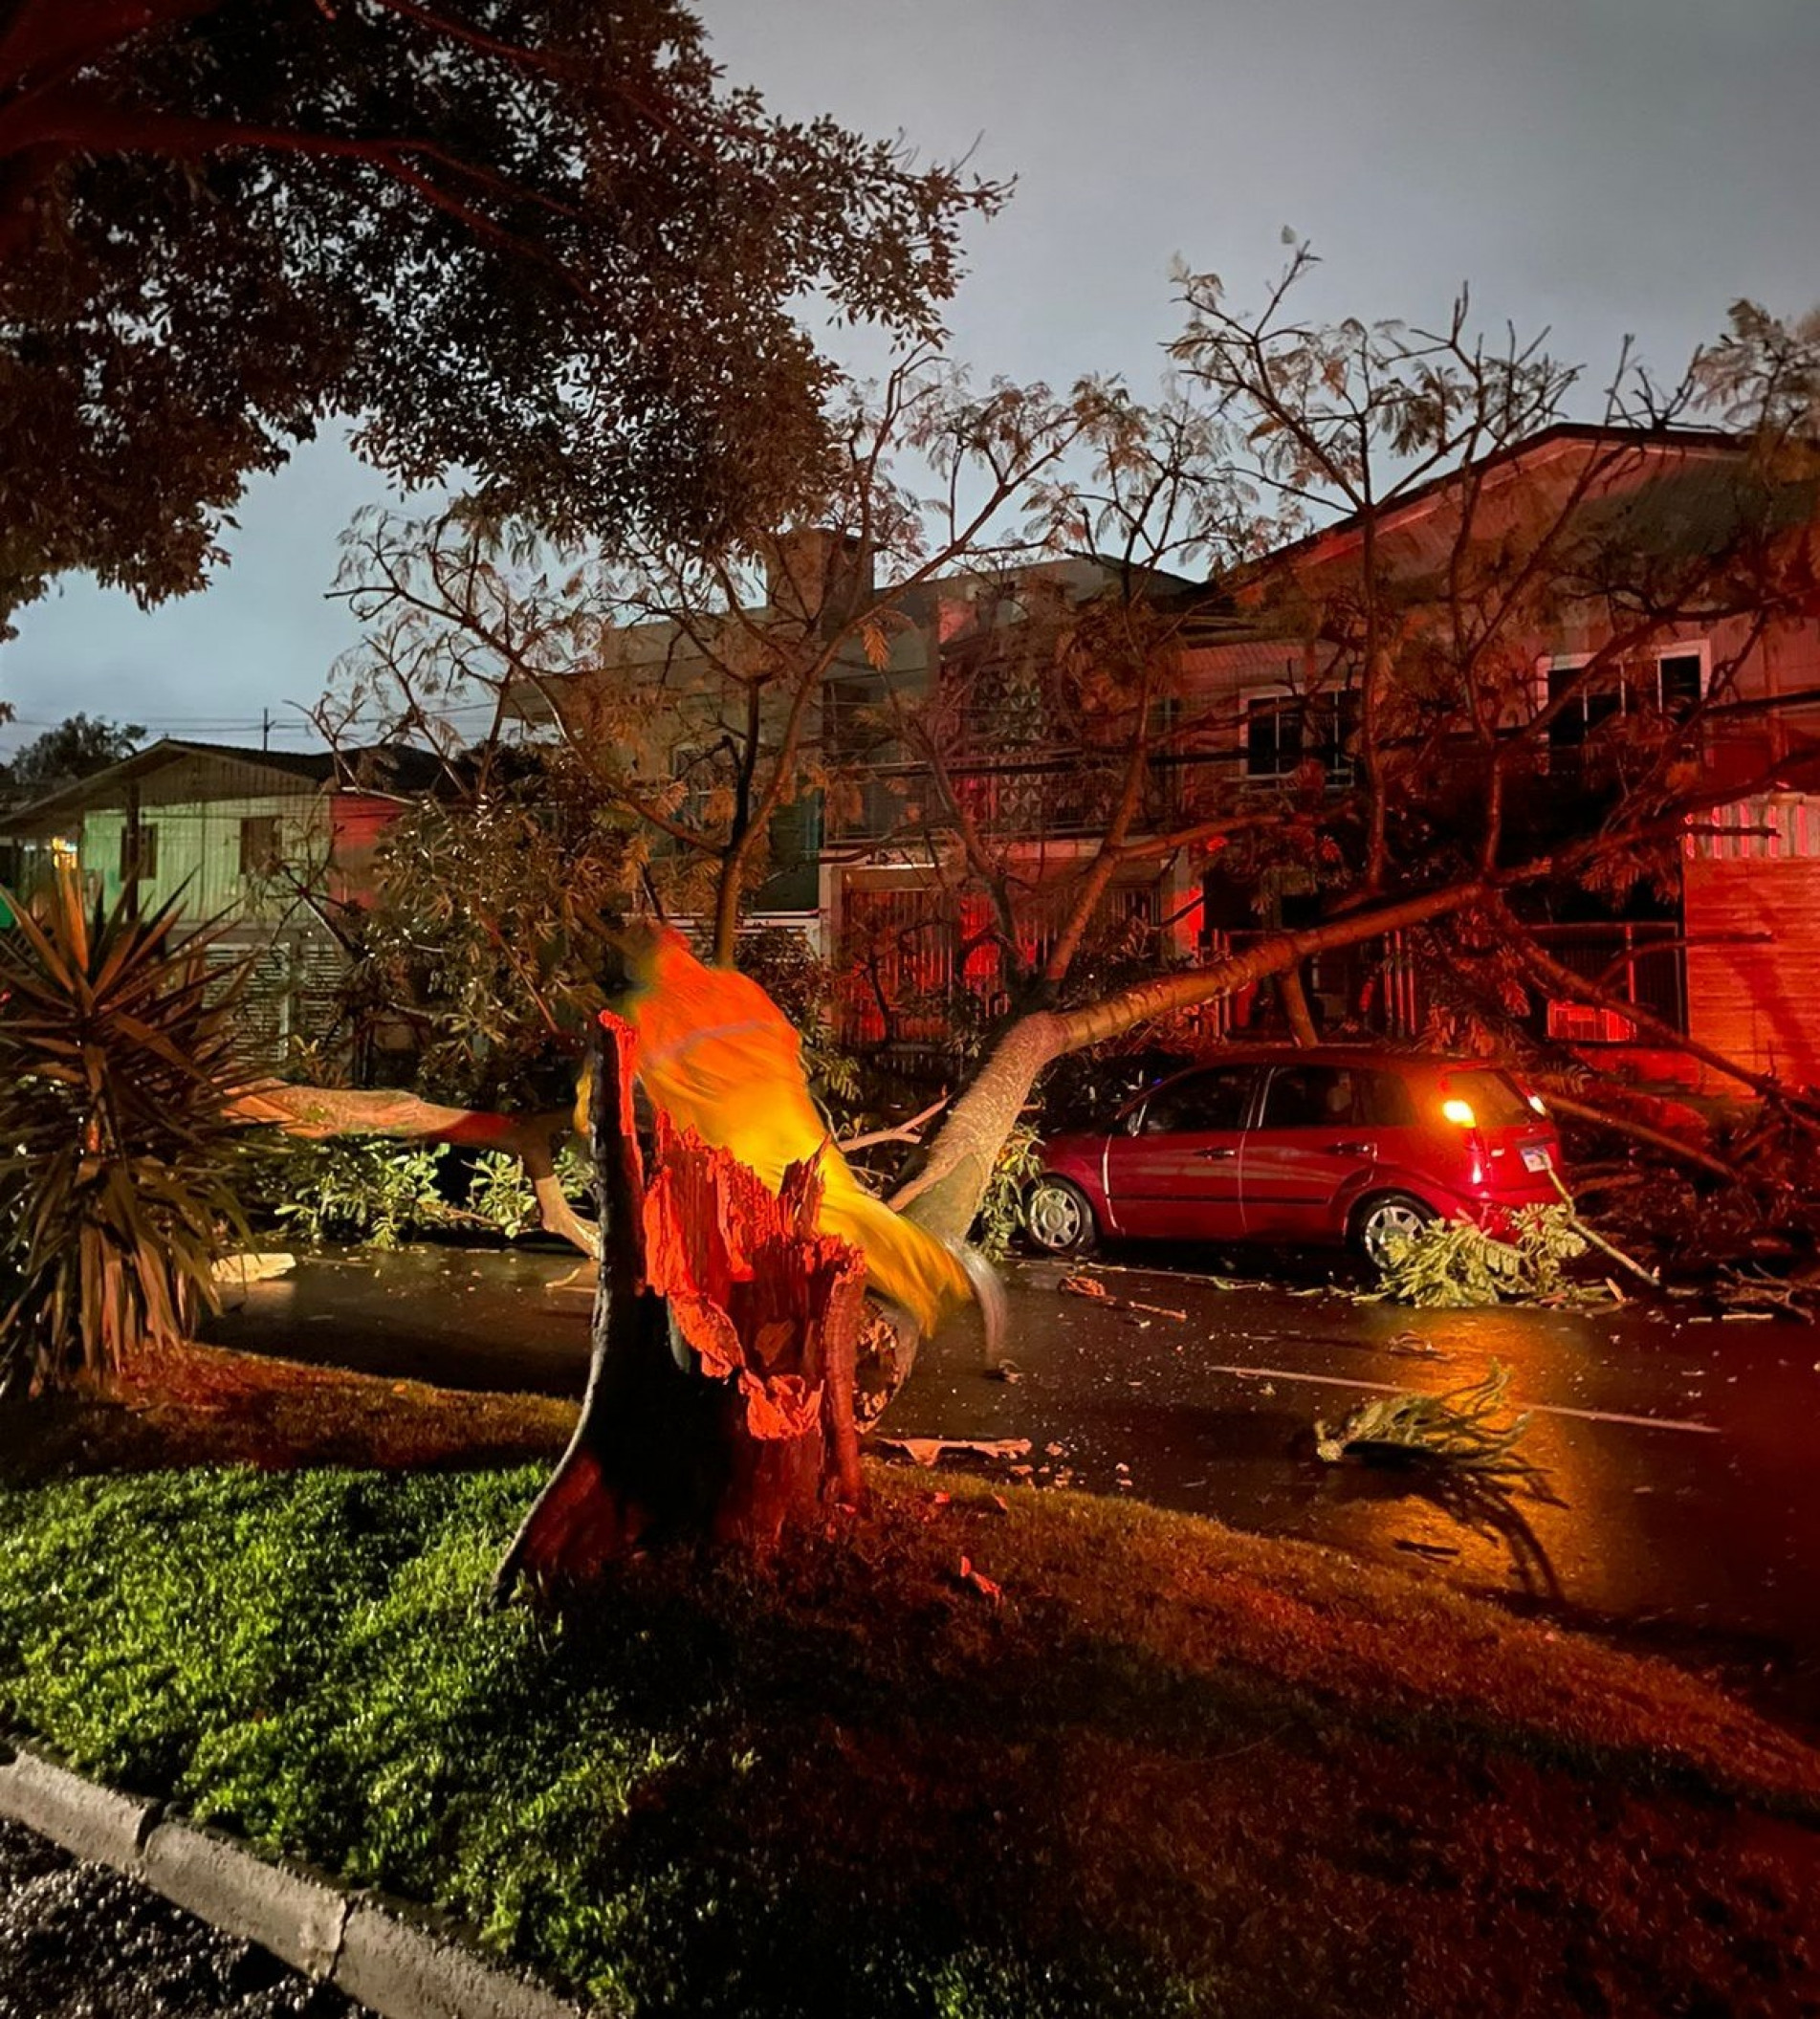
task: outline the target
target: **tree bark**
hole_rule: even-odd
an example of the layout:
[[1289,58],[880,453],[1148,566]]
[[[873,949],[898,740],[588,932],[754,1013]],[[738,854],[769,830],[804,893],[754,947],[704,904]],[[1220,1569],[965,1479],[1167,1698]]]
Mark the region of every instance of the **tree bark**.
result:
[[592,1081],[590,1126],[604,1238],[588,1387],[573,1440],[497,1569],[493,1592],[502,1601],[523,1581],[542,1591],[585,1585],[636,1549],[670,1543],[713,1543],[759,1552],[863,1493],[854,1414],[854,1358],[863,1307],[866,1261],[858,1249],[814,1230],[821,1185],[812,1163],[791,1166],[778,1196],[726,1153],[673,1131],[659,1112],[652,1170],[647,1182],[633,1130],[629,1028],[607,1014]]
[[1284,969],[1277,978],[1283,1005],[1296,1044],[1305,1048],[1316,1045],[1319,1040],[1298,963]]
[[1758,1073],[1681,1032],[1634,1002],[1600,986],[1547,955],[1519,926],[1512,931],[1520,960],[1534,978],[1559,997],[1615,1013],[1655,1042],[1680,1052],[1743,1084],[1764,1099],[1784,1102],[1809,1114],[1820,1112],[1820,1102],[1772,1076]]
[[1546,1097],[1550,1110],[1620,1134],[1655,1150],[1673,1160],[1682,1162],[1726,1182],[1735,1182],[1739,1174],[1734,1168],[1699,1147],[1667,1131],[1549,1089]]

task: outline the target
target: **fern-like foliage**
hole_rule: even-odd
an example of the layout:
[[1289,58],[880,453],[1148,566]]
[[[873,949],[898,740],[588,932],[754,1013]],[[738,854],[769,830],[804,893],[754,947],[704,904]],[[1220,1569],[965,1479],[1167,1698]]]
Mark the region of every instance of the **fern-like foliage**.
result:
[[1508,1487],[1523,1486],[1538,1498],[1559,1503],[1543,1470],[1516,1453],[1531,1420],[1527,1411],[1499,1422],[1509,1382],[1509,1371],[1494,1360],[1482,1381],[1440,1395],[1406,1393],[1372,1399],[1354,1409],[1337,1427],[1315,1423],[1317,1455],[1334,1464],[1349,1456],[1376,1460],[1429,1465],[1468,1474]]
[[1588,1242],[1574,1225],[1572,1210],[1565,1204],[1529,1206],[1515,1215],[1511,1240],[1498,1240],[1468,1220],[1435,1221],[1414,1234],[1392,1241],[1375,1297],[1422,1307],[1471,1307],[1508,1302],[1597,1298],[1603,1291],[1573,1284],[1566,1266],[1588,1252]]
[[1007,1256],[1014,1237],[1023,1228],[1023,1196],[1042,1169],[1041,1142],[1033,1126],[1021,1120],[1013,1127],[998,1151],[981,1203],[975,1229],[976,1245],[988,1260],[998,1262]]

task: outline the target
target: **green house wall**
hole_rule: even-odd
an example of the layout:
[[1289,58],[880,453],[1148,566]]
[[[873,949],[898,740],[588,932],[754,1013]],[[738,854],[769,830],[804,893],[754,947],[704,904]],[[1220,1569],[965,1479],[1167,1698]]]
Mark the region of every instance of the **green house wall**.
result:
[[[142,805],[138,824],[157,833],[155,873],[141,879],[141,904],[147,911],[179,895],[184,915],[202,919],[227,913],[246,919],[276,916],[296,906],[295,891],[286,884],[273,889],[271,879],[242,874],[242,823],[251,819],[276,819],[279,857],[302,880],[325,865],[331,837],[327,802],[316,795],[268,794],[201,802],[166,802]],[[111,905],[121,891],[122,845],[129,817],[123,809],[90,809],[82,818],[77,855],[84,876],[99,876],[105,900]]]

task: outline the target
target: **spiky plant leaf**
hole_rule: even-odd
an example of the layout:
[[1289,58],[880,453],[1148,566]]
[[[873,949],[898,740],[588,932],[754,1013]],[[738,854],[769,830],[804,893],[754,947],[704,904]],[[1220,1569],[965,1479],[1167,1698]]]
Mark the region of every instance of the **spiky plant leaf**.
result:
[[231,1181],[233,1130],[224,1113],[237,1077],[231,1053],[233,1020],[248,970],[209,966],[209,932],[182,936],[175,901],[141,917],[129,891],[111,908],[86,905],[76,873],[66,872],[30,907],[10,899],[16,930],[0,937],[0,1394],[60,1387],[82,1378],[105,1386],[136,1356],[185,1336],[203,1304],[214,1301],[212,1268],[226,1232],[245,1230]]

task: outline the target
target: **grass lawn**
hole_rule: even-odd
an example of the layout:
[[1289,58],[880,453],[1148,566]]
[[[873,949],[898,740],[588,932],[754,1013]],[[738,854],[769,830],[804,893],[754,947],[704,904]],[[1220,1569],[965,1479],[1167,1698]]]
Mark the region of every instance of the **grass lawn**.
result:
[[[1791,2013],[1820,2011],[1820,1755],[1692,1676],[1515,1620],[1430,1581],[1141,1506],[873,1468],[867,1512],[768,1572],[655,1561],[634,1566],[566,1620],[480,1608],[486,1581],[568,1420],[561,1406],[465,1396],[197,1354],[179,1408],[62,1411],[0,1489],[0,1718],[126,1787],[179,1795],[200,1816],[467,1917],[499,1946],[614,2008],[661,2014],[1142,2014]],[[488,1461],[458,1469],[464,1426]],[[204,1470],[205,1451],[254,1462]]]

